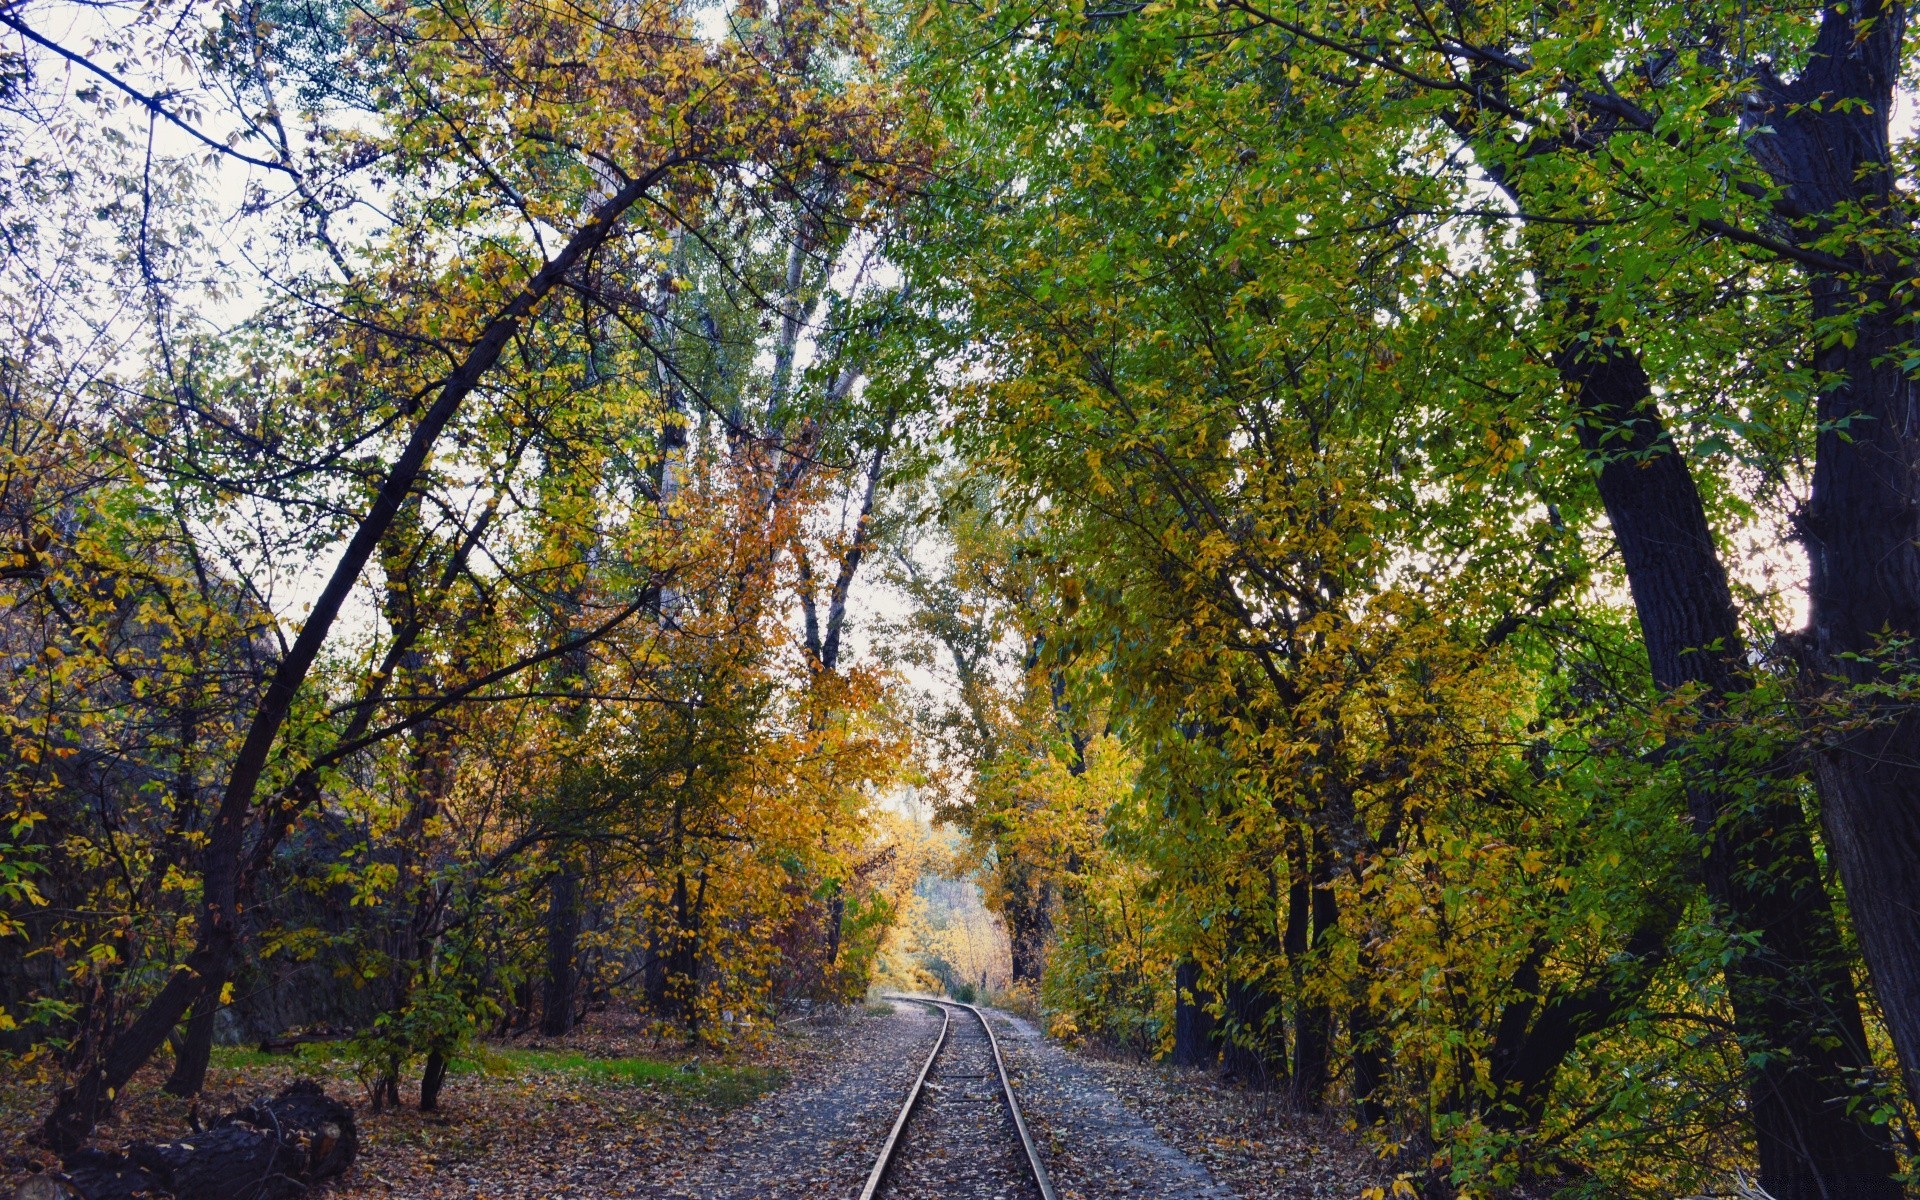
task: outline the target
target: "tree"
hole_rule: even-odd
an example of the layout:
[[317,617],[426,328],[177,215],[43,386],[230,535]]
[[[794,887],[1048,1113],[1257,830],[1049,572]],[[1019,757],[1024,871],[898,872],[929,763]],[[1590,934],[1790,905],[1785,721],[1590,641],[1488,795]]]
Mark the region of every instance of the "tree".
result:
[[[1173,686],[1192,706],[1157,718],[1188,742],[1224,744],[1236,771],[1256,770],[1269,748],[1237,748],[1271,688],[1294,729],[1321,713],[1289,678],[1337,642],[1316,620],[1364,631],[1382,620],[1414,565],[1436,577],[1419,610],[1480,626],[1492,651],[1581,590],[1596,564],[1565,536],[1594,505],[1572,465],[1591,464],[1620,547],[1657,686],[1690,700],[1696,731],[1668,731],[1670,766],[1693,771],[1683,811],[1705,835],[1704,883],[1734,949],[1727,976],[1751,1071],[1763,1185],[1779,1194],[1888,1193],[1895,1159],[1860,1084],[1872,1068],[1841,940],[1791,780],[1774,783],[1794,749],[1716,751],[1750,715],[1740,625],[1711,522],[1752,511],[1726,477],[1701,482],[1655,403],[1655,391],[1745,411],[1717,419],[1776,482],[1796,425],[1746,386],[1785,366],[1780,341],[1752,350],[1728,321],[1728,308],[1778,316],[1792,254],[1755,233],[1742,199],[1708,216],[1700,182],[1745,152],[1730,130],[1726,88],[1659,56],[1694,23],[1664,10],[1621,20],[1622,60],[1656,64],[1622,83],[1593,74],[1616,31],[1609,13],[1453,12],[1446,32],[1425,13],[1171,5],[1085,15],[1008,12],[990,37],[993,77],[929,71],[976,148],[977,174],[943,201],[978,217],[938,252],[965,265],[950,303],[967,305],[981,342],[965,366],[985,432],[965,445],[1089,529],[1058,557],[1112,577],[1114,548],[1138,536],[1142,564],[1116,584],[1094,661],[1117,676],[1134,643],[1201,657],[1228,679],[1244,655],[1254,680],[1208,696],[1189,678]],[[1620,929],[1622,966],[1573,985],[1542,980],[1523,954],[1508,984],[1532,995],[1507,1007],[1496,1052],[1494,1124],[1536,1125],[1558,1067],[1585,1037],[1629,1023],[1668,965],[1687,891],[1680,881]],[[1246,936],[1296,946],[1316,893],[1334,899],[1311,844],[1298,856],[1306,899],[1293,905],[1295,880],[1248,878],[1234,908],[1266,896]],[[1396,547],[1404,566],[1378,567],[1348,545],[1318,546],[1296,529],[1317,524]],[[1337,864],[1357,845],[1392,854],[1396,839],[1322,818],[1314,829]],[[1349,1006],[1349,1050],[1380,1038],[1368,1006]],[[1331,723],[1322,746],[1367,745],[1346,717]],[[1392,659],[1362,656],[1361,678],[1393,678]],[[1401,517],[1347,515],[1352,492]],[[1181,602],[1147,603],[1173,580],[1191,580]],[[1474,577],[1491,605],[1445,589]],[[1720,373],[1695,388],[1681,372],[1711,363]],[[1289,856],[1283,842],[1251,850],[1255,863]],[[1643,320],[1666,322],[1635,351]],[[929,35],[971,40],[964,22]],[[1209,815],[1219,823],[1243,804],[1229,799]],[[1661,88],[1669,103],[1628,112]],[[1741,247],[1782,256],[1750,263]],[[1355,1057],[1356,1079],[1380,1068]]]
[[[337,108],[316,107],[318,150],[290,162],[282,111],[249,128],[269,149],[225,156],[296,184],[287,209],[300,218],[280,259],[291,302],[259,324],[259,350],[281,332],[312,345],[294,379],[266,372],[244,344],[184,361],[161,354],[156,412],[178,419],[159,446],[211,448],[187,463],[213,500],[236,494],[289,502],[318,546],[338,535],[345,544],[293,640],[272,656],[259,694],[249,697],[197,858],[198,919],[192,947],[134,1016],[94,1048],[46,1126],[52,1143],[71,1148],[191,1006],[233,973],[255,884],[288,832],[320,796],[313,771],[438,717],[450,701],[401,699],[393,723],[366,727],[400,661],[375,672],[335,746],[307,720],[314,676],[338,615],[408,508],[458,476],[445,449],[489,445],[489,414],[467,406],[474,392],[524,385],[547,362],[573,353],[577,317],[632,309],[613,262],[646,257],[618,252],[696,223],[720,181],[748,177],[791,198],[822,171],[845,175],[849,194],[877,196],[896,165],[883,92],[852,76],[796,102],[795,83],[829,46],[854,71],[872,47],[853,12],[824,9],[742,14],[737,36],[715,43],[688,34],[685,16],[661,10],[622,24],[579,9],[507,14],[475,26],[449,11],[428,6],[354,18],[338,29],[295,28],[276,48],[289,64],[317,51],[331,78],[311,78],[372,106],[376,124],[326,123]],[[329,198],[311,187],[320,172],[375,174],[393,188],[382,226],[343,246]],[[645,591],[594,625],[453,689],[467,697],[607,633],[646,605]],[[176,127],[192,124],[159,98],[96,69],[120,94]],[[496,122],[508,61],[528,101]],[[9,16],[17,31],[82,67],[94,65]],[[268,87],[270,56],[238,71],[244,87]],[[239,388],[217,376],[235,358],[256,368]],[[309,247],[325,251],[332,267],[310,272],[300,256]],[[241,27],[230,44],[259,46],[258,30]],[[164,352],[175,330],[156,320],[156,343]],[[590,67],[570,56],[591,44]]]

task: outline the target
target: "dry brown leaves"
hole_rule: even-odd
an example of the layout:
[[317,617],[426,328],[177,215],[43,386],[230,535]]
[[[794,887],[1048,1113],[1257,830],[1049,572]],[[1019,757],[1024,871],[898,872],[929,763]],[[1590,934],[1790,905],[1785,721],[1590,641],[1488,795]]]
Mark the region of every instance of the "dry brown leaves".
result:
[[[658,1196],[671,1187],[683,1164],[703,1152],[727,1110],[704,1088],[643,1079],[610,1079],[582,1070],[579,1062],[644,1058],[688,1069],[689,1080],[745,1074],[761,1080],[803,1074],[822,1051],[804,1031],[789,1032],[725,1057],[657,1045],[642,1021],[624,1014],[599,1014],[573,1035],[558,1039],[527,1037],[482,1048],[486,1070],[470,1066],[448,1078],[439,1113],[421,1113],[409,1106],[374,1114],[345,1060],[310,1054],[301,1057],[221,1051],[197,1110],[206,1114],[225,1112],[300,1077],[314,1078],[354,1107],[361,1138],[361,1157],[331,1195],[372,1200],[516,1200],[521,1198]],[[170,1065],[163,1060],[140,1072],[95,1140],[110,1149],[133,1141],[174,1139],[188,1131],[193,1105],[160,1091]],[[0,1185],[8,1194],[29,1172],[50,1166],[51,1158],[30,1139],[53,1094],[52,1081],[14,1080],[0,1086]],[[411,1103],[417,1076],[401,1093]],[[730,1100],[752,1093],[726,1092]]]
[[1169,1143],[1203,1164],[1214,1179],[1242,1196],[1273,1200],[1353,1200],[1369,1187],[1391,1187],[1394,1176],[1377,1154],[1332,1118],[1302,1115],[1278,1098],[1224,1085],[1206,1072],[1174,1069],[1160,1065],[1076,1055],[1080,1062]]

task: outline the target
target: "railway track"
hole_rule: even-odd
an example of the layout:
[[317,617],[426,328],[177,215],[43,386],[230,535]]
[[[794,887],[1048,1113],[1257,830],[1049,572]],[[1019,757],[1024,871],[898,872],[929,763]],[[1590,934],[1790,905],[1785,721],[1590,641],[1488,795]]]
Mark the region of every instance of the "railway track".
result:
[[[942,1027],[873,1165],[859,1200],[875,1200],[884,1195],[921,1196],[1005,1195],[1004,1186],[1016,1172],[1032,1185],[1027,1191],[1041,1200],[1057,1200],[1052,1185],[1015,1097],[994,1030],[977,1007],[955,1001],[889,995],[890,1000],[920,1004],[940,1014]],[[1008,1142],[1018,1140],[1017,1152]]]

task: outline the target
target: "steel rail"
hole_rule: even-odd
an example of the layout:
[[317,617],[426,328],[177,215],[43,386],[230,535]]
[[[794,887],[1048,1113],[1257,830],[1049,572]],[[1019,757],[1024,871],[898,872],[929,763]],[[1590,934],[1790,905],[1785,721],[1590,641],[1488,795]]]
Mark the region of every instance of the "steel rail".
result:
[[[883,1182],[909,1118],[923,1092],[927,1078],[934,1063],[945,1044],[952,1017],[944,1008],[939,1008],[944,1019],[939,1034],[912,1087],[875,1162],[858,1200],[874,1200]],[[905,997],[888,997],[892,999],[909,999]]]
[[860,1200],[874,1200],[895,1152],[908,1119],[919,1098],[933,1063],[944,1046],[951,1021],[949,1006],[965,1009],[978,1021],[987,1035],[995,1067],[1006,1103],[1022,1145],[1030,1171],[1043,1200],[1057,1200],[1051,1181],[1013,1091],[996,1035],[986,1016],[974,1005],[952,1000],[938,1000],[890,994],[887,999],[919,1003],[942,1013],[943,1023],[939,1037],[902,1109],[861,1194]]
[[972,1005],[954,1001],[974,1015],[986,1031],[1007,1104],[1027,1157],[1028,1163],[1043,1200],[1057,1200],[1047,1171],[1039,1155],[1036,1144],[1026,1124],[1009,1079],[995,1033],[985,1014]]

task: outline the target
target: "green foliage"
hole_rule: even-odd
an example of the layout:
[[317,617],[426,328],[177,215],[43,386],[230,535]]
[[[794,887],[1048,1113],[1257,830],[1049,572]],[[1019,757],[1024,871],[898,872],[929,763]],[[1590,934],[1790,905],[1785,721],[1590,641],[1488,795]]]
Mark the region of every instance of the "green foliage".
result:
[[[122,111],[118,91],[43,86],[38,58],[0,100],[0,199],[9,243],[0,316],[0,613],[8,654],[0,680],[0,1037],[8,1049],[65,1045],[80,1088],[57,1136],[77,1145],[170,1031],[238,1026],[251,1037],[298,1025],[352,1029],[341,1050],[377,1101],[399,1100],[399,1075],[536,1017],[564,1028],[591,1005],[629,1004],[689,1042],[762,1037],[786,1002],[860,994],[904,885],[869,811],[907,755],[886,672],[838,646],[869,528],[834,524],[843,502],[873,508],[891,454],[908,460],[927,420],[921,397],[861,381],[901,346],[887,337],[900,291],[878,268],[897,185],[924,165],[858,5],[742,9],[717,38],[686,7],[607,11],[268,3],[227,10],[192,1],[104,15],[98,46],[159,99]],[[154,128],[197,140],[184,156]]]
[[[212,1066],[228,1070],[271,1066],[284,1061],[286,1057],[253,1046],[235,1045],[216,1045],[211,1052]],[[327,1057],[338,1055],[333,1047],[316,1044],[299,1046],[298,1059],[308,1062],[327,1061]]]
[[[1033,685],[997,693],[1031,741],[1004,767],[990,738],[964,746],[974,778],[963,806],[995,881],[1040,871],[1055,897],[1045,992],[1058,1031],[1164,1051],[1173,1041],[1175,963],[1195,964],[1232,1073],[1352,1110],[1407,1173],[1441,1192],[1589,1181],[1595,1191],[1657,1195],[1709,1189],[1752,1163],[1726,968],[1757,948],[1726,931],[1702,892],[1691,792],[1724,797],[1719,827],[1803,799],[1812,709],[1787,699],[1796,665],[1770,657],[1731,712],[1654,689],[1593,478],[1618,431],[1592,431],[1559,366],[1569,346],[1608,345],[1644,364],[1688,464],[1720,538],[1783,538],[1810,438],[1799,268],[1737,234],[1768,226],[1774,186],[1738,125],[1742,81],[1692,8],[1478,6],[1445,31],[1418,5],[1174,3],[1106,9],[932,5],[915,28],[915,65],[957,166],[922,214],[930,237],[908,256],[928,314],[945,318],[952,442],[969,472],[950,503],[956,570],[923,600],[930,630],[959,652],[992,643],[963,618],[998,603],[997,582],[1022,580],[1017,627]],[[1131,761],[1124,785],[1085,795],[1019,783],[1057,727],[1078,745],[1111,735]],[[1804,54],[1805,14],[1780,8],[1737,15],[1758,45]],[[1067,813],[1092,833],[1054,857],[1017,832]],[[1760,646],[1786,614],[1777,594],[1742,591]],[[1551,1041],[1544,1075],[1516,1066]],[[1555,1039],[1554,1019],[1571,1011],[1578,1034]],[[999,541],[975,531],[983,507]]]
[[[61,1048],[104,1099],[109,1046],[220,1007],[247,1023],[349,1026],[336,1054],[381,1102],[422,1061],[668,1090],[724,1108],[776,1082],[740,1068],[495,1048],[489,1036],[620,1002],[690,1046],[763,1036],[787,1003],[852,1000],[880,976],[973,999],[1001,947],[982,911],[934,929],[916,887],[939,839],[878,802],[909,784],[931,801],[1010,942],[1013,983],[1064,1037],[1209,1060],[1240,1081],[1348,1112],[1411,1186],[1442,1197],[1517,1190],[1648,1197],[1724,1192],[1772,1147],[1755,1099],[1796,1053],[1757,1036],[1749,968],[1840,986],[1773,993],[1767,1020],[1841,1043],[1862,955],[1832,873],[1854,843],[1824,834],[1835,774],[1914,710],[1913,631],[1874,611],[1836,643],[1835,528],[1903,517],[1915,492],[1906,407],[1920,219],[1871,97],[1833,93],[1781,104],[1783,81],[1885,43],[1914,75],[1902,17],[1771,3],[1292,3],[739,5],[721,34],[691,9],[269,3],[102,17],[102,44],[164,99],[122,111],[101,87],[72,95],[27,58],[0,63],[0,634],[0,1040],[28,1058]],[[1681,649],[1716,668],[1678,684],[1650,657],[1648,572],[1631,575],[1621,496],[1677,463],[1686,513],[1730,571],[1737,622]],[[1872,1006],[1829,1104],[1912,1146],[1886,1015]],[[1799,880],[1824,944],[1785,951],[1726,903]],[[1822,144],[1873,160],[1816,197],[1786,164],[1815,112],[1858,119]],[[855,656],[847,617],[881,554],[908,613]],[[1825,514],[1835,456],[1854,446],[1884,510]],[[1595,366],[1646,376],[1622,415],[1594,403]],[[1789,634],[1804,548],[1813,548],[1820,620]],[[1903,532],[1865,570],[1873,596],[1892,590]],[[941,676],[934,701],[907,698],[907,673]],[[184,159],[149,135],[163,124],[200,148]]]

